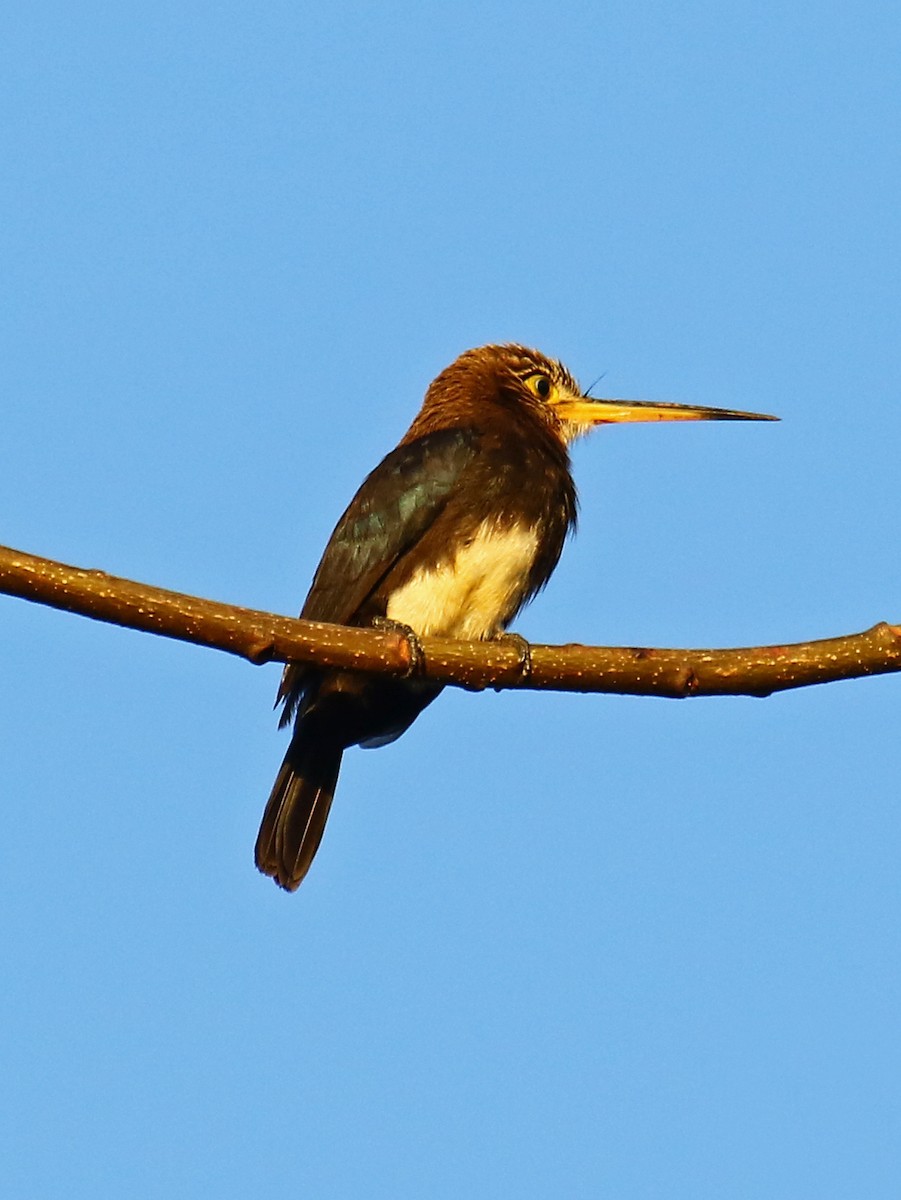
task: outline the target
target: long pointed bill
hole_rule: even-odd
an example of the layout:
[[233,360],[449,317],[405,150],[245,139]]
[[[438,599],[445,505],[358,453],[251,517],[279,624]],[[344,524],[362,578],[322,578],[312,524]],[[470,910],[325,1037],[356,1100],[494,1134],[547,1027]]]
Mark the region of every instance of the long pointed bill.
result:
[[589,425],[607,423],[666,421],[729,420],[747,420],[776,421],[778,417],[756,413],[674,403],[612,399],[567,398],[554,403],[554,409],[564,421],[579,425]]

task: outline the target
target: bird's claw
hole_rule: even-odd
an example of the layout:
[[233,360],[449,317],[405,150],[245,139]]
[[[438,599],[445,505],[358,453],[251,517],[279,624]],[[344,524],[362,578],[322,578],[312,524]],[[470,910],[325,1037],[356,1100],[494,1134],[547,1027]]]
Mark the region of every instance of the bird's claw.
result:
[[410,662],[406,673],[407,677],[418,675],[423,672],[425,664],[425,655],[417,634],[409,625],[383,616],[375,616],[370,623],[373,628],[383,632],[393,632],[404,638],[408,649]]
[[497,640],[513,645],[518,650],[519,656],[518,666],[520,675],[519,682],[524,683],[531,679],[532,669],[532,660],[530,643],[520,635],[516,633],[503,632]]

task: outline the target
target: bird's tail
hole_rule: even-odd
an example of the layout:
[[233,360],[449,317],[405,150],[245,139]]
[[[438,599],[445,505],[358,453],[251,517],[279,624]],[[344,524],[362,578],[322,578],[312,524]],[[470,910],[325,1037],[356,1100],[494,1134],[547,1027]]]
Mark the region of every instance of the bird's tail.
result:
[[295,733],[276,779],[264,813],[255,848],[255,862],[260,871],[272,877],[278,885],[289,891],[296,890],[306,875],[321,841],[340,770],[343,746],[330,739],[315,735],[321,731],[301,723]]

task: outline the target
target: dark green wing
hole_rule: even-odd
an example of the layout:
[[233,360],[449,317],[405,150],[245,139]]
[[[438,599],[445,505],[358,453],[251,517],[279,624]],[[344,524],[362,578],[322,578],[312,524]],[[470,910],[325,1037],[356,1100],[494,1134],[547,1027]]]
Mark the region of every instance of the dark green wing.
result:
[[[396,448],[367,477],[337,525],[327,545],[301,614],[305,619],[348,624],[398,560],[416,544],[443,509],[463,473],[479,452],[479,434],[473,429],[459,428],[438,431]],[[288,664],[279,691],[279,700],[288,698],[287,718],[303,682],[304,667]]]
[[477,433],[467,429],[449,429],[430,434],[394,449],[364,481],[329,540],[301,614],[303,618],[347,624],[391,568],[418,541],[440,513],[466,467],[478,451]]

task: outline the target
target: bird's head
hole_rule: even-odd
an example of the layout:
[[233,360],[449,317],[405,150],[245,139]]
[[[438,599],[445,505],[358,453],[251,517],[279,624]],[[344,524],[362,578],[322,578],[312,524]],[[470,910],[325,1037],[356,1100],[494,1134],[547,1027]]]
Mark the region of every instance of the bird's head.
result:
[[436,377],[428,389],[422,411],[410,434],[414,434],[420,424],[431,426],[487,416],[490,411],[536,420],[565,445],[597,425],[623,422],[689,420],[778,420],[763,414],[674,403],[587,397],[570,371],[563,364],[537,351],[517,344],[489,345],[466,351]]

